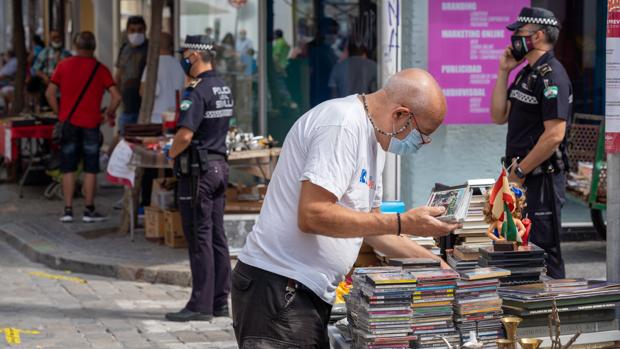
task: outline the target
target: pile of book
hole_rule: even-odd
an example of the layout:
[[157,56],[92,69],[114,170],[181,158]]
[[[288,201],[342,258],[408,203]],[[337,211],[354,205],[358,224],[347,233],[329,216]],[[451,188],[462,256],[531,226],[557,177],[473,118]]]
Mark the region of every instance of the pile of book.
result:
[[485,348],[496,348],[496,339],[502,338],[502,326],[501,322],[502,308],[501,309],[502,301],[498,294],[499,282],[498,278],[510,275],[509,271],[498,268],[477,268],[472,270],[460,272],[461,279],[457,281],[456,297],[454,305],[455,320],[456,326],[460,333],[462,342],[466,342],[471,340],[470,335],[471,332],[477,333],[478,340],[483,341]]
[[356,268],[352,276],[352,290],[346,299],[349,324],[351,328],[352,348],[409,348],[411,342],[417,338],[412,335],[412,315],[411,304],[412,294],[415,289],[415,278],[409,273],[404,271],[399,267],[377,267],[373,268]]
[[412,306],[413,312],[413,321],[412,325],[413,333],[417,337],[416,348],[424,348],[447,347],[444,340],[448,341],[453,346],[460,343],[460,336],[454,327],[453,316],[453,309],[454,293],[456,286],[456,281],[459,276],[454,270],[448,270],[436,269],[429,271],[413,271],[411,272],[416,280],[415,290],[414,290]]
[[467,210],[467,214],[463,223],[463,227],[454,231],[456,236],[455,247],[460,245],[475,249],[487,247],[492,245],[492,240],[486,234],[489,225],[484,220],[483,211],[486,199],[485,195],[492,187],[495,181],[492,179],[478,179],[476,180],[469,180],[467,183],[471,196]]
[[478,264],[482,267],[496,267],[509,270],[512,275],[500,278],[500,282],[501,286],[528,284],[540,282],[540,276],[545,270],[545,251],[530,242],[527,246],[519,246],[517,250],[511,251],[497,251],[492,247],[482,248],[479,250],[481,254]]
[[518,328],[518,336],[524,338],[544,337],[548,336],[548,315],[552,313],[554,299],[555,300],[561,324],[561,335],[570,336],[578,331],[582,332],[580,339],[587,339],[590,335],[597,342],[605,342],[606,332],[618,329],[618,323],[615,317],[615,307],[620,305],[620,284],[615,284],[604,281],[588,281],[581,279],[557,279],[542,283],[504,287],[500,288],[499,293],[503,301],[503,306],[504,313],[521,317],[523,320]]

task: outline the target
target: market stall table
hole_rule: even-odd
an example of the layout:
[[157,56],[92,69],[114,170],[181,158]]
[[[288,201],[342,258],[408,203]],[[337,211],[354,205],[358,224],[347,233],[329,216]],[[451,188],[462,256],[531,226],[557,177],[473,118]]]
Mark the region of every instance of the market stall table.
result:
[[[57,118],[47,117],[15,117],[0,123],[0,133],[4,139],[0,143],[0,152],[9,162],[17,160],[20,156],[19,140],[39,140],[43,142],[51,140],[54,127],[57,121]],[[23,198],[23,186],[27,177],[31,171],[37,168],[36,163],[42,163],[41,144],[37,144],[34,148],[29,141],[31,148],[28,155],[28,166],[19,181],[19,197]]]
[[[267,149],[259,149],[233,152],[228,156],[229,166],[243,171],[264,179],[268,181],[271,177],[278,157],[282,148],[269,148]],[[131,159],[127,165],[137,168],[145,168],[166,169],[171,168],[171,163],[167,160],[162,152],[158,150],[153,150],[141,144],[132,144],[131,146],[133,153]],[[130,233],[132,241],[134,240],[135,226],[133,219],[133,213],[130,216]],[[130,200],[129,212],[134,212],[133,202]]]

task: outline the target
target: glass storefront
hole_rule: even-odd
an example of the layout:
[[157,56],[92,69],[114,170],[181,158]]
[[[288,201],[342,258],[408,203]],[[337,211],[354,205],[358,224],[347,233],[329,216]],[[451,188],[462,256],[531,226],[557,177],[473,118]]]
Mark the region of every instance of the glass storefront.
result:
[[331,98],[373,91],[377,86],[377,8],[376,1],[364,0],[274,0],[267,3],[267,31],[268,35],[267,58],[268,85],[267,104],[268,130],[277,139],[283,140],[287,132],[298,117],[311,108]]
[[531,5],[550,9],[561,21],[562,27],[560,36],[555,51],[556,55],[565,67],[572,82],[574,91],[574,112],[603,115],[604,111],[605,48],[607,0],[570,0],[566,1],[534,0]]
[[235,116],[233,122],[241,131],[258,133],[258,51],[259,1],[248,1],[244,5],[242,1],[216,0],[194,0],[192,1],[180,1],[179,42],[183,41],[186,35],[206,35],[214,40],[219,46],[216,63],[216,69],[230,86],[234,94],[235,102]]
[[[179,33],[178,38],[181,42],[186,35],[204,34],[212,38],[220,45],[216,68],[234,91],[236,102],[234,124],[244,132],[260,133],[260,107],[263,102],[268,133],[281,142],[296,119],[312,107],[330,98],[374,90],[377,86],[377,1],[365,0],[272,0],[264,1],[190,0],[179,2]],[[263,55],[265,84],[264,101],[259,98],[259,72],[261,68],[259,55]],[[259,11],[266,11],[266,42],[261,44],[259,34],[260,26]]]

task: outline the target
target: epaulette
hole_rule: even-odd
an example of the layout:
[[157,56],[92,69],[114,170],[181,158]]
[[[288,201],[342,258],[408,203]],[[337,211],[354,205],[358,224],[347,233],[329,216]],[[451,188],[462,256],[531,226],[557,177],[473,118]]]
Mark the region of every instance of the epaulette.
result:
[[552,69],[548,63],[544,63],[537,67],[538,72],[539,70],[540,75],[544,77],[550,73],[551,71],[552,73]]
[[196,87],[202,80],[201,78],[195,78],[197,79],[193,79],[189,84],[188,87],[192,88],[192,89]]

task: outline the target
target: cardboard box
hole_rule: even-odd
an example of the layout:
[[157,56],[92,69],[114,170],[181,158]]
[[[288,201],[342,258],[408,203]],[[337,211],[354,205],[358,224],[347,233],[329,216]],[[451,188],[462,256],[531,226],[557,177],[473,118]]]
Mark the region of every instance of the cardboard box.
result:
[[156,207],[145,207],[144,223],[145,229],[145,237],[151,239],[155,239],[164,238],[165,228],[165,220],[164,211]]
[[174,208],[174,190],[177,182],[176,178],[170,177],[164,178],[158,178],[154,179],[152,184],[151,201],[151,206],[165,210]]
[[180,212],[177,210],[164,210],[165,230],[164,239],[166,245],[172,248],[183,248],[187,247],[187,242],[184,237],[183,228]]

